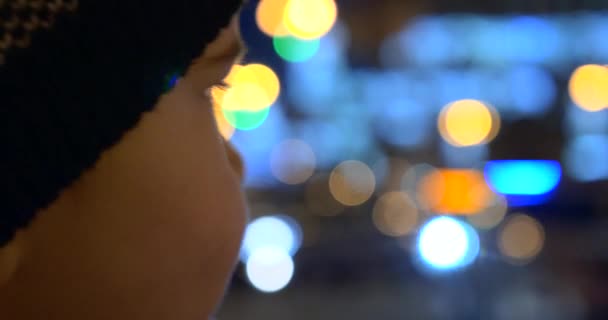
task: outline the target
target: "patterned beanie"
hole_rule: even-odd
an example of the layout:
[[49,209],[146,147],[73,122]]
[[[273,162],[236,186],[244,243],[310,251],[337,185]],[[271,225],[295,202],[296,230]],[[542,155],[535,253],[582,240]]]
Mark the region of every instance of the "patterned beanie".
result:
[[118,142],[126,131],[134,127],[143,113],[152,109],[160,95],[169,88],[171,78],[180,75],[229,22],[243,0],[0,0],[0,248],[12,239],[16,231],[27,226],[38,210],[46,207],[85,170],[92,167],[102,152]]

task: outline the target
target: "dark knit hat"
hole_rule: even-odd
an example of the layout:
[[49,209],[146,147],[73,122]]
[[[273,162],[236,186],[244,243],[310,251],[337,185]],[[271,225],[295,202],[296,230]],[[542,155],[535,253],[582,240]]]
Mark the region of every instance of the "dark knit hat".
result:
[[205,46],[214,39],[222,28],[228,26],[232,16],[238,10],[241,0],[0,0],[0,247],[10,241],[17,230],[28,225],[38,210],[46,207],[85,170],[92,167],[102,152],[118,142],[126,131],[134,127],[143,113],[152,109],[158,98],[169,86],[170,78],[183,72],[195,57],[201,54]]

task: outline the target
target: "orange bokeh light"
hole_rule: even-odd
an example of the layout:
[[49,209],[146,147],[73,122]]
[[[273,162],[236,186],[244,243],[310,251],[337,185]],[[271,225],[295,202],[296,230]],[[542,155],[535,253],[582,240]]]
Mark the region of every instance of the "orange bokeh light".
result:
[[284,27],[283,22],[285,14],[285,10],[288,0],[261,0],[256,9],[256,22],[261,31],[270,37],[279,36],[284,36],[288,35],[287,29]]
[[498,247],[501,253],[511,262],[515,264],[524,264],[528,263],[538,255],[543,249],[545,242],[545,234],[543,226],[535,219],[530,216],[523,214],[513,214],[504,225],[498,236]]
[[494,194],[487,184],[482,173],[474,170],[454,169],[442,169],[433,172],[424,177],[421,181],[418,187],[418,196],[421,203],[428,209],[440,214],[448,214],[471,215],[479,213],[491,204],[494,198]]
[[448,143],[458,147],[470,146],[487,143],[495,138],[500,128],[500,118],[498,112],[491,106],[480,101],[470,99],[468,100],[460,100],[447,105],[440,114],[438,120],[438,128],[441,135]]
[[608,108],[608,68],[600,65],[590,65],[592,64],[582,66],[576,69],[572,75],[569,84],[569,92],[572,100],[581,108],[587,111],[594,112]]

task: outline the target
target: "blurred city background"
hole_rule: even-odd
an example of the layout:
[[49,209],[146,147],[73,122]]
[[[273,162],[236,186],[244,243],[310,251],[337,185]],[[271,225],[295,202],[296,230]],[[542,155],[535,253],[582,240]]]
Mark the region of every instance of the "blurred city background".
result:
[[247,168],[245,183],[249,199],[251,221],[245,236],[238,269],[218,318],[222,320],[253,319],[550,319],[555,320],[608,319],[608,67],[608,3],[600,0],[518,0],[496,1],[468,0],[265,0],[248,2],[242,14],[242,34],[250,50],[243,64],[235,67],[225,81],[231,87],[213,90],[217,123],[223,135],[241,151]]

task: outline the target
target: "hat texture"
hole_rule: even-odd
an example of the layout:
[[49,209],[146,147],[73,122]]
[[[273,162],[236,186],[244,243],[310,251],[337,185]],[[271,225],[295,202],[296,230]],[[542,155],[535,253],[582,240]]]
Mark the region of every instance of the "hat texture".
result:
[[12,239],[16,231],[27,226],[37,211],[46,207],[56,199],[60,193],[96,162],[101,153],[119,141],[124,133],[135,126],[143,113],[152,109],[158,98],[167,89],[169,78],[180,75],[228,23],[241,4],[240,0],[0,0],[0,247]]

